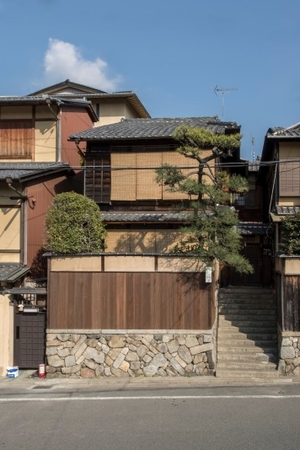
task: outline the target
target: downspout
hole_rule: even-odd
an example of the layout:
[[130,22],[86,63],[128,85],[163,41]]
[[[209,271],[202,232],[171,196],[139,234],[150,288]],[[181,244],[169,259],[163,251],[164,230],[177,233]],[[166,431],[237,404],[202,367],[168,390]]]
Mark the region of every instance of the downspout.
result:
[[[276,150],[275,154],[276,160],[277,161],[275,166],[274,177],[271,192],[268,211],[268,215],[271,219],[271,210],[275,195],[274,194],[275,192],[276,182],[278,178],[278,144],[276,144]],[[279,251],[278,250],[278,226],[276,223],[275,228],[275,252]]]
[[23,194],[11,184],[13,181],[11,177],[7,177],[6,182],[9,188],[13,190],[17,195],[10,197],[13,200],[18,200],[21,202],[20,207],[20,212],[21,216],[20,221],[20,263],[26,264],[27,258],[27,208],[25,207],[25,203],[28,199],[28,196],[26,194],[26,188],[25,190],[25,194]]
[[78,153],[82,159],[83,163],[84,182],[83,187],[84,191],[83,193],[86,197],[86,164],[85,155],[81,148],[80,149],[79,143],[80,145],[80,141],[81,140],[77,139],[74,141],[77,149]]
[[[21,243],[20,241],[21,249],[21,253],[20,257],[21,261],[22,264],[27,265],[27,259],[28,255],[27,246],[28,241],[27,236],[28,211],[27,210],[27,202],[22,201],[21,204],[21,228],[22,232],[20,237]],[[25,195],[27,190],[28,189],[25,189]]]
[[59,110],[58,114],[55,112],[51,106],[52,101],[50,97],[46,98],[46,103],[49,109],[55,118],[56,122],[56,149],[55,162],[61,162],[62,158],[61,157],[61,111],[60,104],[57,100],[56,103],[59,108]]

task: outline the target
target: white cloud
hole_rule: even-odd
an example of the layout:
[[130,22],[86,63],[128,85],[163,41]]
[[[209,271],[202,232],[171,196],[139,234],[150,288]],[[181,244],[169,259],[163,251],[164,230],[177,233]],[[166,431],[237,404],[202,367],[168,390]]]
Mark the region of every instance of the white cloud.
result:
[[50,39],[49,44],[44,61],[45,74],[48,82],[59,82],[66,79],[106,91],[114,91],[121,78],[110,78],[107,73],[107,63],[99,58],[91,61],[84,59],[76,45],[56,39]]

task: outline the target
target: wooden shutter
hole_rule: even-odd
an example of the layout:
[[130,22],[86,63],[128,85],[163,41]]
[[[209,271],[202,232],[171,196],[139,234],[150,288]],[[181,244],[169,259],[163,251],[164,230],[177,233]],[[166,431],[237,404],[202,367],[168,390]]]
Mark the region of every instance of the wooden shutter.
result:
[[31,159],[34,152],[34,129],[32,120],[0,120],[0,149],[1,147],[0,158],[3,159]]

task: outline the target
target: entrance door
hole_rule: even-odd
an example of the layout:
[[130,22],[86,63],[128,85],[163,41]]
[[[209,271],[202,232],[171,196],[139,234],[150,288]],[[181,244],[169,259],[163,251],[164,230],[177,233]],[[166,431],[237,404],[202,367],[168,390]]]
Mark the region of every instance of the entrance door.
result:
[[22,369],[38,369],[39,364],[45,363],[45,340],[46,318],[46,312],[32,313],[17,313],[15,314],[15,327],[14,350],[14,365],[15,365]]

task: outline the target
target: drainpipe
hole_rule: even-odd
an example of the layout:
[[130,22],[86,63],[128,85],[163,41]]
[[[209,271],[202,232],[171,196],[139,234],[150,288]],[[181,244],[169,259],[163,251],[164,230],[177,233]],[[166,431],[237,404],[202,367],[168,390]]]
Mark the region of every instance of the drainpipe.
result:
[[20,209],[21,218],[20,219],[20,263],[26,264],[27,256],[27,209],[24,203],[28,200],[28,196],[23,194],[16,189],[12,184],[13,181],[11,177],[7,177],[6,182],[9,188],[14,191],[18,195],[15,195],[10,197],[11,200],[18,200],[21,202]]
[[60,108],[58,114],[54,111],[51,105],[52,101],[50,97],[46,97],[46,103],[49,109],[55,118],[56,122],[56,157],[55,155],[56,162],[61,162],[62,158],[61,157],[61,110],[59,101],[56,101],[56,105]]
[[[271,217],[271,212],[273,201],[276,203],[276,201],[277,193],[275,192],[276,184],[278,177],[278,144],[276,144],[276,150],[275,154],[276,160],[277,161],[275,167],[273,182],[271,192],[268,211],[268,216]],[[279,251],[278,250],[278,226],[279,225],[275,224],[275,252]]]
[[27,212],[27,206],[23,200],[21,203],[21,228],[22,232],[20,236],[20,243],[21,253],[20,257],[21,261],[22,264],[27,265],[27,258],[28,254],[27,249],[27,241],[28,243],[27,236],[27,225],[28,221]]

